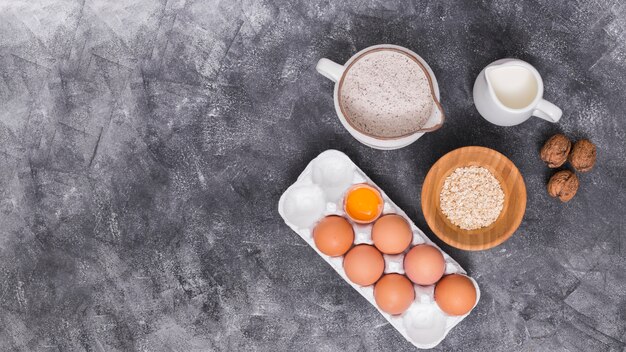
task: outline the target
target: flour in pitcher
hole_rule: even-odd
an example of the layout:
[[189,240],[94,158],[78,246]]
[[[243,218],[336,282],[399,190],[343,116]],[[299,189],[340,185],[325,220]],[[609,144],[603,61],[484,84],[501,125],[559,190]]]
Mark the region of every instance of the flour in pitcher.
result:
[[341,83],[339,94],[340,106],[348,122],[358,130],[375,137],[382,138],[394,138],[408,135],[420,130],[428,120],[435,107],[430,83],[426,72],[418,62],[407,54],[391,49],[386,50],[375,50],[365,54],[359,58],[350,66]]

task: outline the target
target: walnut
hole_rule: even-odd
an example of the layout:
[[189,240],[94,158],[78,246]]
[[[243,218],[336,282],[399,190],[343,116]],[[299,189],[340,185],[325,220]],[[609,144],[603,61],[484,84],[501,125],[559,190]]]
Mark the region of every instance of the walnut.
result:
[[578,189],[579,185],[579,180],[575,173],[571,171],[567,170],[562,170],[554,174],[550,179],[547,188],[549,195],[553,197],[558,197],[562,202],[566,202],[572,199],[576,193]]
[[591,170],[595,163],[596,159],[596,147],[593,143],[586,139],[582,139],[575,143],[569,156],[569,160],[571,164],[577,171],[582,172],[586,172]]
[[562,166],[566,161],[571,148],[571,142],[565,135],[561,134],[556,134],[547,140],[541,150],[540,156],[543,161],[547,163],[548,167],[552,168],[556,168]]

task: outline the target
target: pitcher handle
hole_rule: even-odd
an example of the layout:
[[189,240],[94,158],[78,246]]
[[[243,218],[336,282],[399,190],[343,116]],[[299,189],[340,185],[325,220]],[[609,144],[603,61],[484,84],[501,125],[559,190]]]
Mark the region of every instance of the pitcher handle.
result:
[[532,114],[533,115],[553,123],[555,123],[559,121],[562,115],[562,110],[557,106],[552,103],[545,100],[546,99],[541,99]]
[[326,58],[321,58],[318,62],[316,66],[316,70],[321,74],[334,82],[338,82],[341,78],[343,74],[344,70],[344,66],[336,63]]

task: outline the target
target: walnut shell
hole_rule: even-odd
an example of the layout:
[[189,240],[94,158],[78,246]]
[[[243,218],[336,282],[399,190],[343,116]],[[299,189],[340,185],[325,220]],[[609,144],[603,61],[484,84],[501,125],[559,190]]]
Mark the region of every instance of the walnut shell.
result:
[[556,134],[548,139],[545,143],[541,150],[540,156],[543,161],[547,163],[548,167],[552,168],[556,168],[562,166],[567,160],[571,147],[571,142],[565,135],[561,134]]
[[595,163],[596,159],[596,147],[593,143],[586,139],[582,139],[575,143],[569,156],[569,160],[571,164],[577,171],[581,172],[585,172],[590,171],[593,167]]
[[573,198],[577,191],[579,187],[579,180],[575,173],[568,170],[562,170],[554,174],[550,179],[547,188],[549,195],[553,197],[557,197],[563,202],[567,202]]

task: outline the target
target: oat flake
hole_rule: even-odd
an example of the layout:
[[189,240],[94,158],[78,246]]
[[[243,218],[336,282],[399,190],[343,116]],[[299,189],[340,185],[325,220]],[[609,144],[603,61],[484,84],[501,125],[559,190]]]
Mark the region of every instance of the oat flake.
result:
[[483,167],[471,166],[458,168],[450,175],[446,179],[440,194],[440,207],[445,216],[454,224],[465,230],[473,230],[488,226],[495,222],[503,209],[504,197],[504,193],[499,182],[491,172]]

